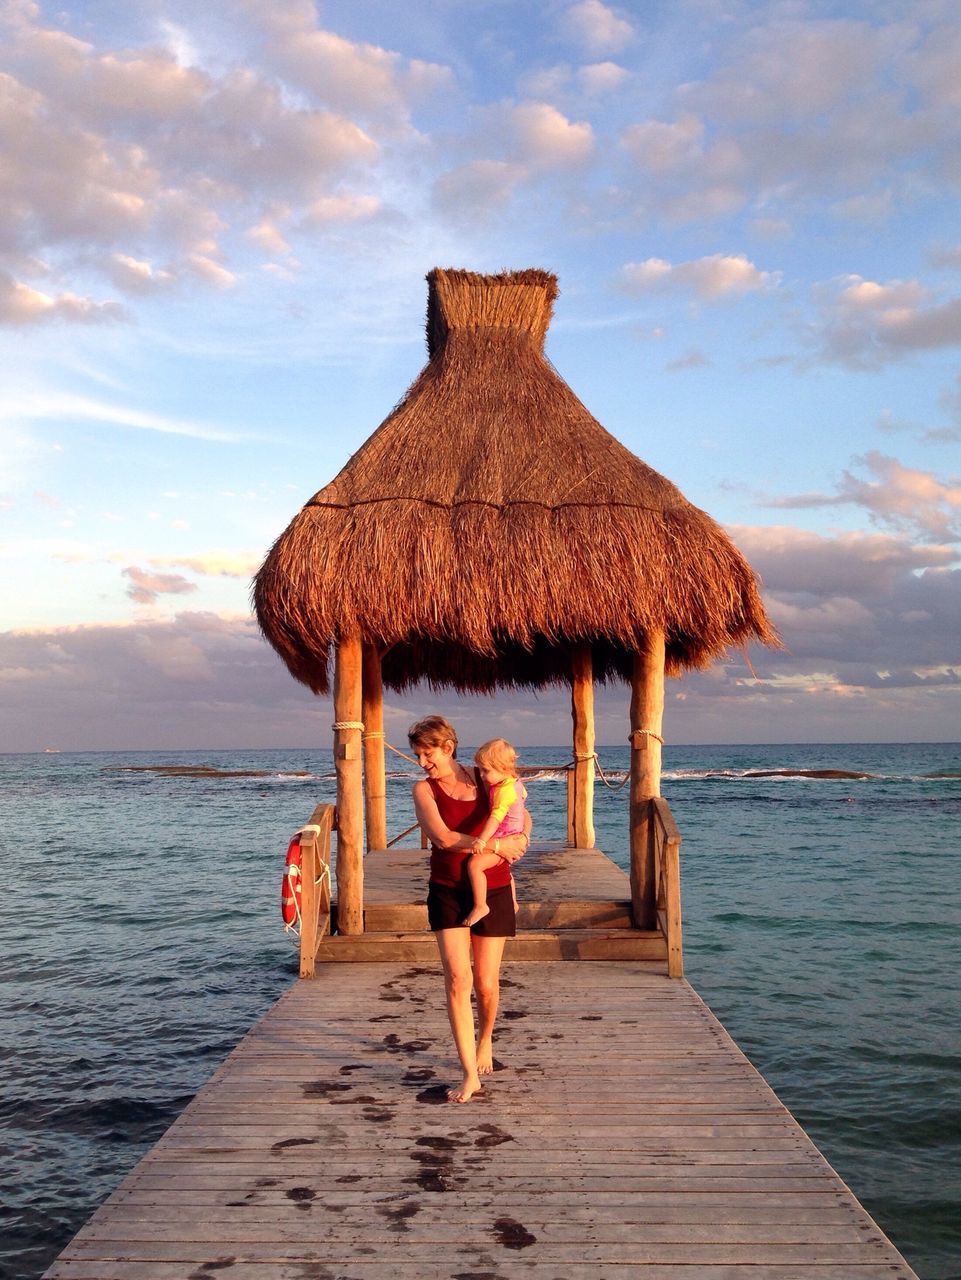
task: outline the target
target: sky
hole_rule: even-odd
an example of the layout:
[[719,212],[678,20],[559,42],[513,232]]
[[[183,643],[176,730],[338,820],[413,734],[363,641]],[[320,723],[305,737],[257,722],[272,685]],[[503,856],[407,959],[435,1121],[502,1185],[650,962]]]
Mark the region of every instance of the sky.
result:
[[[724,525],[758,572],[784,650],[751,649],[667,685],[666,743],[944,741],[961,739],[961,10],[954,0],[839,2],[516,0],[270,0],[95,0],[56,4],[0,0],[0,750],[156,750],[329,745],[329,705],[292,680],[250,620],[249,581],[274,538],[387,415],[424,364],[425,273],[434,265],[488,271],[537,267],[556,272],[561,290],[546,347],[551,361],[604,426]],[[400,744],[413,716],[442,708],[479,735],[500,732],[521,744],[569,742],[569,698],[562,692],[466,700],[425,691],[386,700],[387,734]],[[597,691],[599,741],[626,741],[628,692],[617,686]]]

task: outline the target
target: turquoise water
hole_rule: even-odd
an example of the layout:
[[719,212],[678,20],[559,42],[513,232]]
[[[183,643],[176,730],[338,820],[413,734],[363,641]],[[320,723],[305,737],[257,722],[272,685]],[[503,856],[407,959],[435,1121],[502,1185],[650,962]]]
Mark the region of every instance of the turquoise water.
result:
[[[295,956],[278,923],[279,876],[288,836],[333,789],[329,751],[0,755],[3,891],[0,926],[0,971],[5,1009],[0,1086],[0,1278],[35,1278],[183,1107],[252,1022],[293,979]],[[924,1280],[961,1278],[961,1050],[957,1028],[961,989],[957,956],[961,905],[961,781],[961,745],[940,745],[707,747],[666,749],[664,788],[683,834],[682,875],[687,975]],[[597,844],[623,865],[626,860],[626,793],[597,788]],[[530,785],[530,804],[539,837],[563,837],[564,781],[550,775]],[[131,765],[204,763],[223,770],[263,770],[264,777],[192,778],[123,771]],[[399,760],[389,784],[389,827],[395,833],[411,822],[408,766]],[[839,769],[876,775],[862,780],[746,776],[771,769]],[[626,749],[601,750],[602,765],[616,779],[627,764]],[[526,749],[523,763],[563,762],[563,751]]]

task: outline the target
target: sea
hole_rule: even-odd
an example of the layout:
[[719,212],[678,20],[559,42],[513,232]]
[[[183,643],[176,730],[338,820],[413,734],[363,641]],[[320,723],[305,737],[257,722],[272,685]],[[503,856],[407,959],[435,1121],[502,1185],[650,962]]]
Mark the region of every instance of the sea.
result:
[[[279,886],[288,838],[335,789],[330,751],[0,754],[0,976],[3,998],[0,1086],[0,1278],[34,1280],[182,1110],[256,1018],[295,980],[296,953],[279,920]],[[663,787],[680,829],[686,975],[923,1280],[961,1279],[961,744],[665,747]],[[595,812],[598,847],[627,865],[627,748],[601,748]],[[562,839],[565,821],[564,748],[524,748],[520,762],[542,767],[528,790],[536,837]],[[387,821],[392,835],[413,822],[409,790],[417,768],[391,755]]]

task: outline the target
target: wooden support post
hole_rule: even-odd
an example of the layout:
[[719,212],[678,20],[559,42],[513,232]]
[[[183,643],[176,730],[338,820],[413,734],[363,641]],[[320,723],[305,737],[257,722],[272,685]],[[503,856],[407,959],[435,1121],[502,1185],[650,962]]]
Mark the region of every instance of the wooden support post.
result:
[[656,928],[656,904],[653,819],[650,810],[650,799],[660,795],[660,786],[665,667],[665,639],[662,631],[652,631],[647,637],[645,646],[634,655],[630,715],[631,736],[630,805],[631,878],[632,902],[635,926],[642,929]]
[[362,700],[362,719],[365,725],[363,740],[366,841],[367,850],[375,849],[384,850],[387,844],[386,817],[386,779],[383,722],[383,692],[380,654],[376,646],[365,643],[363,647]]
[[574,794],[575,772],[573,766],[567,768],[566,773],[567,832],[566,841],[569,847],[576,847],[574,820]]
[[337,781],[337,847],[336,858],[338,931],[342,934],[361,934],[363,929],[363,797],[361,743],[362,681],[362,647],[359,635],[341,639],[336,646],[334,686],[334,724],[345,726],[334,730],[334,758]]
[[593,848],[595,844],[593,817],[593,799],[595,764],[593,756],[595,748],[593,697],[593,675],[591,647],[586,643],[578,643],[572,648],[571,662],[574,769],[574,837],[576,848]]

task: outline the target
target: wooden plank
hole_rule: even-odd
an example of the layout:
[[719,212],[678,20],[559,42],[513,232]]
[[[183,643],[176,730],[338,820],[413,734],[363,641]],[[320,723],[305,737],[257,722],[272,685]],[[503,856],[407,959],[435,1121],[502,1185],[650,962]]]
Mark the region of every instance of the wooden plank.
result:
[[[667,946],[662,934],[621,928],[610,929],[578,929],[565,927],[557,931],[527,931],[507,940],[504,954],[507,961],[541,962],[563,960],[648,960],[658,963],[666,973]],[[357,963],[413,962],[436,955],[436,944],[431,934],[414,934],[364,932],[363,934],[331,936],[321,940],[316,953],[317,961]]]
[[[816,1266],[811,1263],[731,1266],[727,1264],[630,1263],[616,1266],[608,1264],[605,1280],[735,1280],[911,1280],[916,1275],[910,1269],[881,1261]],[[313,1257],[292,1262],[242,1262],[230,1254],[207,1258],[196,1272],[189,1273],[187,1280],[205,1280],[212,1274],[229,1267],[230,1280],[333,1280],[334,1274],[321,1259]],[[46,1275],[47,1280],[185,1280],[184,1263],[140,1262],[127,1259],[122,1261],[102,1260],[59,1261]],[[396,1242],[393,1261],[376,1261],[367,1256],[350,1258],[343,1280],[398,1280],[406,1275],[420,1280],[424,1273],[398,1264]],[[464,1270],[453,1274],[456,1280],[509,1280],[510,1270],[492,1270],[497,1262],[488,1254],[483,1255],[491,1267],[478,1273],[476,1251],[465,1249]],[[523,1258],[523,1275],[538,1280],[558,1280],[558,1264]],[[563,1263],[563,1280],[599,1280],[596,1262],[582,1263],[568,1260]],[[511,1258],[499,1266],[511,1269]]]

